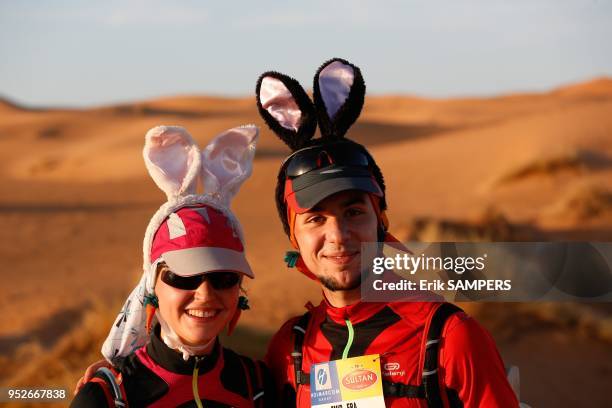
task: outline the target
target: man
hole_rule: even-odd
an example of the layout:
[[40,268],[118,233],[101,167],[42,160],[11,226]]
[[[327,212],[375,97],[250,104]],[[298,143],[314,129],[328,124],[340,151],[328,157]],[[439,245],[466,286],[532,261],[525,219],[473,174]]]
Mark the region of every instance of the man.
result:
[[[516,407],[519,403],[505,377],[504,367],[491,336],[471,318],[453,306],[442,302],[406,302],[368,303],[361,301],[361,243],[395,241],[387,231],[385,188],[382,173],[373,158],[363,146],[343,137],[360,113],[366,89],[359,69],[345,60],[333,59],[319,69],[314,80],[314,105],[297,81],[277,72],[263,73],[257,84],[258,109],[269,126],[293,151],[280,168],[276,192],[277,208],[286,233],[297,252],[288,258],[289,263],[320,283],[324,298],[318,306],[311,308],[304,316],[292,318],[281,327],[270,343],[266,360],[276,379],[283,406],[310,407],[312,402],[309,375],[312,364],[375,354],[380,355],[385,405],[389,407],[461,406],[470,407]],[[322,138],[312,140],[318,122]]]

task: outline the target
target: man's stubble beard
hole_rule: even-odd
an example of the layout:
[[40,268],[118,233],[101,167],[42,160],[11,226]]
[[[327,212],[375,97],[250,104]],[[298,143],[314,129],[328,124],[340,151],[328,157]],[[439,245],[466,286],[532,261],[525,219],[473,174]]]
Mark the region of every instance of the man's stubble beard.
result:
[[318,279],[325,288],[333,292],[340,291],[350,291],[359,288],[361,285],[361,274],[359,274],[354,281],[350,281],[346,284],[342,284],[336,279],[332,277],[324,276],[317,276]]

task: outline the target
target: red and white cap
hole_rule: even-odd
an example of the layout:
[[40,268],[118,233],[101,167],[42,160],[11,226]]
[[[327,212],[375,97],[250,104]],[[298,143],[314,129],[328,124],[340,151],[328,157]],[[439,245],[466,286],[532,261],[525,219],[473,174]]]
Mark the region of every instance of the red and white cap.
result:
[[201,205],[192,207],[184,207],[170,214],[168,218],[160,225],[153,239],[150,257],[151,265],[162,258],[174,273],[183,276],[190,276],[208,272],[221,271],[232,271],[241,273],[251,278],[255,277],[245,257],[244,247],[239,234],[232,221],[221,211],[209,205]]

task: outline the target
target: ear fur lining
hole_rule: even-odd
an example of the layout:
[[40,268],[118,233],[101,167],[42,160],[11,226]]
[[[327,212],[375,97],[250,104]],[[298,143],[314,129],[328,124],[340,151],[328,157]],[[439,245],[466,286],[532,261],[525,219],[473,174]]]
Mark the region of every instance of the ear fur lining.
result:
[[[345,60],[340,58],[334,58],[322,64],[318,70],[314,78],[313,91],[314,102],[317,113],[317,117],[322,138],[337,139],[343,138],[348,130],[360,115],[364,103],[365,91],[365,84],[360,69],[356,66]],[[332,118],[329,117],[322,94],[319,83],[319,77],[324,68],[335,62],[339,62],[352,68],[354,75],[353,82],[348,95],[345,101]]]
[[158,126],[149,130],[145,136],[145,145],[143,149],[143,156],[147,170],[154,181],[162,191],[166,193],[168,200],[176,199],[176,197],[185,194],[193,194],[196,190],[196,185],[201,163],[200,151],[191,136],[185,128],[178,126]]
[[297,132],[301,119],[301,111],[298,107],[294,98],[284,84],[278,79],[267,76],[262,79],[259,95],[262,105],[279,123],[283,127]]
[[202,175],[205,192],[218,195],[220,200],[229,207],[231,201],[238,191],[243,182],[251,175],[253,162],[259,130],[255,125],[245,125],[227,130],[216,137],[202,150]]
[[[298,81],[286,75],[274,71],[270,71],[261,75],[257,82],[256,89],[256,94],[257,104],[260,114],[266,123],[277,136],[294,151],[298,150],[305,146],[309,140],[313,137],[316,130],[316,113],[313,104],[307,94]],[[282,82],[290,93],[301,113],[301,117],[300,122],[296,131],[283,127],[263,106],[260,97],[262,82],[266,77],[274,78]]]
[[318,82],[322,98],[325,105],[327,114],[329,118],[333,118],[341,106],[345,104],[354,81],[354,71],[352,67],[339,61],[333,61],[319,71]]

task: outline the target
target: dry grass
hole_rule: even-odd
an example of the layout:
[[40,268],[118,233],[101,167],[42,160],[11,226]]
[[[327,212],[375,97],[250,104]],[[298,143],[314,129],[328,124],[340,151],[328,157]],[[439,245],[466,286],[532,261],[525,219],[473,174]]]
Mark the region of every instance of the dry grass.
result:
[[474,303],[462,305],[471,314],[481,321],[500,338],[511,341],[519,339],[528,332],[534,330],[539,331],[554,328],[570,331],[590,340],[596,340],[612,344],[612,307],[606,303],[579,303],[565,302],[561,303],[543,302],[531,303]]
[[397,236],[401,241],[444,242],[501,242],[524,241],[534,241],[541,237],[538,231],[527,225],[514,225],[501,213],[493,208],[489,208],[473,221],[464,221],[444,219],[438,219],[430,217],[419,217],[412,220],[403,227],[399,228]]
[[609,190],[597,184],[588,183],[586,184],[579,184],[569,189],[563,197],[545,211],[545,215],[573,221],[581,221],[603,215],[612,212],[612,191]]
[[[69,399],[71,399],[74,386],[89,364],[101,358],[100,349],[110,327],[116,316],[117,307],[107,307],[97,301],[93,307],[86,312],[80,324],[64,335],[51,350],[43,350],[38,344],[30,343],[21,346],[12,357],[3,356],[0,362],[2,379],[5,386],[12,387],[63,388],[68,391]],[[62,407],[68,405],[66,400],[58,404],[45,403],[44,407]],[[19,407],[37,406],[40,404],[26,403],[5,405]]]
[[553,149],[512,166],[491,179],[486,185],[490,188],[494,188],[503,185],[523,180],[527,178],[538,176],[549,176],[562,171],[582,172],[587,166],[583,159],[589,155],[587,153],[575,148],[561,148],[557,149]]

